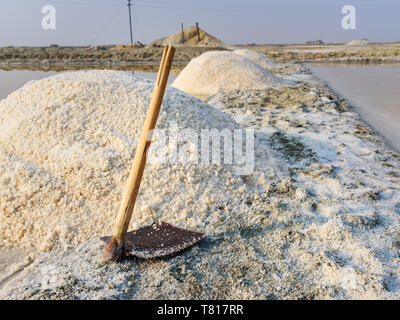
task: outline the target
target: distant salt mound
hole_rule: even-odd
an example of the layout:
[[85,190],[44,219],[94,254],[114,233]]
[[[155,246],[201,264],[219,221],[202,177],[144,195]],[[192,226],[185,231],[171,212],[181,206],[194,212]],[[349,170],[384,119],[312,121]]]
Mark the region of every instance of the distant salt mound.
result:
[[353,40],[346,44],[349,46],[365,46],[369,44],[368,40]]
[[268,70],[278,68],[282,67],[281,66],[265,56],[264,54],[257,52],[253,50],[246,49],[242,49],[240,50],[236,50],[232,52],[235,53],[235,54],[249,58],[251,60],[256,63],[260,65],[264,68]]
[[184,40],[182,43],[182,33],[178,32],[169,36],[155,40],[148,46],[152,47],[156,47],[169,45],[178,46],[194,46],[205,47],[222,48],[226,48],[230,46],[220,40],[201,29],[199,29],[200,37],[200,42],[197,34],[197,29],[194,25],[184,30]]
[[[137,142],[152,93],[154,82],[122,72],[114,71],[82,71],[64,73],[38,81],[31,82],[0,101],[0,215],[0,248],[18,246],[46,251],[105,235],[110,233],[128,175]],[[232,203],[231,194],[242,185],[242,180],[233,178],[227,166],[211,167],[170,162],[160,163],[154,160],[156,149],[168,156],[174,150],[155,143],[151,148],[131,228],[137,228],[151,223],[155,219],[191,229],[205,231],[214,224],[210,222],[222,220],[220,210],[208,211],[210,193],[217,203]],[[232,118],[198,99],[172,88],[167,88],[157,128],[163,129],[177,130],[187,128],[197,131],[205,129],[234,129],[239,127]],[[187,142],[187,148],[195,148]],[[195,199],[189,206],[185,204]]]
[[291,83],[276,76],[261,66],[250,59],[232,52],[220,51],[207,52],[192,60],[182,71],[171,86],[195,96],[202,97],[208,97],[213,95],[220,91],[245,90],[260,90],[275,87],[280,87]]

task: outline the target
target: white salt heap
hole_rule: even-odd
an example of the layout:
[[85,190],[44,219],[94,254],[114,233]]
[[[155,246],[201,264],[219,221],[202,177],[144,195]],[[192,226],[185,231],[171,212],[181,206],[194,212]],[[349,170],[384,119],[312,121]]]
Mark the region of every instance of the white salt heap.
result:
[[[58,246],[73,244],[110,233],[114,218],[118,210],[121,194],[124,187],[153,88],[152,82],[122,72],[108,71],[89,71],[64,73],[39,81],[29,83],[0,102],[0,184],[0,247],[21,246],[46,251]],[[153,164],[150,156],[135,211],[131,228],[137,228],[158,218],[171,223],[204,231],[218,216],[214,214],[209,215],[208,208],[217,199],[227,200],[227,195],[240,181],[223,167],[214,167]],[[166,93],[157,128],[166,128],[174,122],[180,128],[191,128],[198,132],[204,128],[237,128],[236,123],[228,116],[199,100],[170,87]],[[225,187],[226,179],[232,182]]]
[[247,49],[242,49],[240,50],[236,50],[232,52],[235,53],[235,54],[249,58],[251,60],[257,64],[268,70],[269,70],[282,67],[282,66],[276,63],[265,55],[256,51]]
[[182,71],[172,85],[172,86],[190,94],[201,97],[208,97],[213,95],[220,91],[265,89],[273,87],[278,87],[291,84],[288,81],[280,78],[270,72],[262,66],[245,56],[239,55],[232,52],[222,51],[207,52],[192,60]]

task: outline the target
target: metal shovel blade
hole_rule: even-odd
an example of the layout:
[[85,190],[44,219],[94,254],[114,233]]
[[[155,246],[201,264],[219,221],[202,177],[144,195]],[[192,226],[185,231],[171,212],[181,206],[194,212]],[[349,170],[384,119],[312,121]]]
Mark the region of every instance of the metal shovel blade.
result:
[[[144,259],[149,259],[162,258],[176,254],[191,247],[205,238],[204,234],[175,227],[167,223],[162,222],[158,222],[136,231],[127,232],[122,253],[126,256],[135,256]],[[108,243],[109,237],[103,237],[100,239]]]

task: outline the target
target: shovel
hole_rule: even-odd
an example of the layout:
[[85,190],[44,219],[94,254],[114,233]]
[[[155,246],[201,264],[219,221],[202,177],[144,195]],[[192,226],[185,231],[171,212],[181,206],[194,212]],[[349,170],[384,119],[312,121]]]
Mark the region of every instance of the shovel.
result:
[[150,259],[161,258],[174,255],[192,246],[205,238],[203,233],[194,232],[175,227],[165,222],[157,222],[147,227],[135,231],[127,232],[138,193],[144,170],[148,151],[151,144],[152,133],[155,127],[161,106],[167,83],[175,51],[174,46],[166,46],[164,50],[157,78],[137,149],[132,166],[127,185],[122,200],[117,218],[115,222],[113,234],[111,237],[104,237],[101,239],[107,243],[103,256],[106,261],[117,261],[123,256],[134,256],[145,259]]

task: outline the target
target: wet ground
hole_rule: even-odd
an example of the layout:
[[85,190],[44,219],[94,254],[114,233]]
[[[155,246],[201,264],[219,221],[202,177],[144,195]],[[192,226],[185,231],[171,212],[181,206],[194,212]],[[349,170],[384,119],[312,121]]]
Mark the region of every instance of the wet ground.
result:
[[357,112],[359,112],[363,119],[382,135],[387,143],[398,152],[400,152],[400,133],[399,129],[400,117],[400,92],[398,89],[400,86],[400,65],[360,66],[319,66],[311,66],[312,72],[318,77],[327,82],[330,87],[355,107]]

